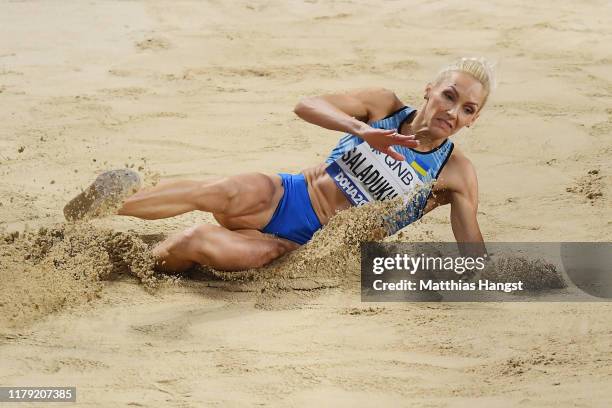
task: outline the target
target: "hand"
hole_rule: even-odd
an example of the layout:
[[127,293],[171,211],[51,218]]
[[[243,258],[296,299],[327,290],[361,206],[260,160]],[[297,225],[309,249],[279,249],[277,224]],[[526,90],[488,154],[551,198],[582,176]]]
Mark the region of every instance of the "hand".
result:
[[372,147],[384,153],[397,160],[405,161],[405,157],[396,151],[392,146],[397,145],[413,148],[417,147],[420,143],[415,139],[415,135],[409,135],[409,136],[398,134],[395,128],[390,130],[373,128],[366,124],[358,135]]

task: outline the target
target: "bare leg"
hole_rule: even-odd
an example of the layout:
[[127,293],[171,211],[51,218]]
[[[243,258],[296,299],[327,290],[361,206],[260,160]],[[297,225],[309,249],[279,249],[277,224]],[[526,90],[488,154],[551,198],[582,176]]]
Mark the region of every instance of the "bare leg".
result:
[[156,186],[142,189],[124,201],[122,207],[118,210],[118,214],[147,219],[154,219],[167,218],[200,209],[207,211],[206,207],[200,208],[197,202],[198,194],[208,195],[206,202],[208,211],[213,211],[222,208],[226,205],[227,192],[220,189],[214,181],[162,180]]
[[158,267],[162,270],[168,272],[181,272],[197,264],[201,264],[213,267],[217,269],[230,271],[261,267],[289,251],[296,249],[299,245],[290,241],[269,236],[254,230],[231,231],[223,227],[205,224],[190,228],[158,244],[153,250],[153,254],[158,260]]
[[[149,219],[165,218],[196,210],[211,212],[222,226],[206,225],[191,228],[164,241],[154,248],[153,254],[158,260],[158,265],[162,270],[178,272],[187,269],[195,264],[204,264],[223,270],[242,270],[261,266],[299,246],[294,242],[269,236],[258,231],[265,226],[272,216],[284,192],[280,176],[252,173],[206,181],[165,181],[151,188],[141,189],[134,193],[127,189],[137,183],[123,183],[126,179],[125,171],[111,171],[98,176],[95,182],[65,207],[65,214],[73,215],[76,220],[84,213],[90,214],[98,202],[113,201],[115,196],[121,206],[117,214]],[[113,196],[105,194],[110,185]]]
[[269,176],[257,173],[251,173],[206,181],[193,181],[183,180],[162,182],[155,187],[143,189],[126,199],[117,214],[147,219],[167,218],[195,210],[211,212],[224,225],[224,219],[230,222],[232,229],[241,228],[259,229],[265,225],[274,211],[283,192],[279,176]]

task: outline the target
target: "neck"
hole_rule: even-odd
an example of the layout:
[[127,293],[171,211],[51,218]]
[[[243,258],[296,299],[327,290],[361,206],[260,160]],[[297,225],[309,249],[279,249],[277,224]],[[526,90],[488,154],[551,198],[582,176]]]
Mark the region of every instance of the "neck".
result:
[[406,135],[415,134],[416,138],[420,143],[418,147],[413,150],[424,152],[432,150],[441,145],[446,138],[436,138],[428,130],[424,116],[424,109],[418,111],[410,123],[405,122],[399,132]]

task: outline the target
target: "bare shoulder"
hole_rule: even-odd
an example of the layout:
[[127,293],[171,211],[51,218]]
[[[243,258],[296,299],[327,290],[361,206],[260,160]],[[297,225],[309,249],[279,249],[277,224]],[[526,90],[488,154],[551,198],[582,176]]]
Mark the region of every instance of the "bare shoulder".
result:
[[350,94],[360,100],[365,107],[368,113],[368,121],[372,122],[383,118],[403,107],[404,103],[398,98],[394,91],[383,87],[370,87],[353,90]]
[[441,172],[433,187],[433,193],[426,206],[425,213],[441,205],[452,204],[454,200],[460,197],[467,197],[469,201],[477,204],[478,200],[478,184],[474,166],[461,150],[455,147],[448,160]]
[[475,169],[472,163],[469,159],[459,148],[455,147],[447,163],[442,170],[438,179],[441,187],[448,191],[466,193],[472,194],[477,193],[478,185],[477,177]]

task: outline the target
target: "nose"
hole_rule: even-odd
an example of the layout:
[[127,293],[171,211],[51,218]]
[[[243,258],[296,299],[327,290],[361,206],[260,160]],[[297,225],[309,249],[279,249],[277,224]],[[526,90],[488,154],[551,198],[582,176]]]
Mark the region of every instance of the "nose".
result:
[[453,119],[457,118],[459,106],[457,104],[453,104],[447,111],[447,114],[453,118]]

